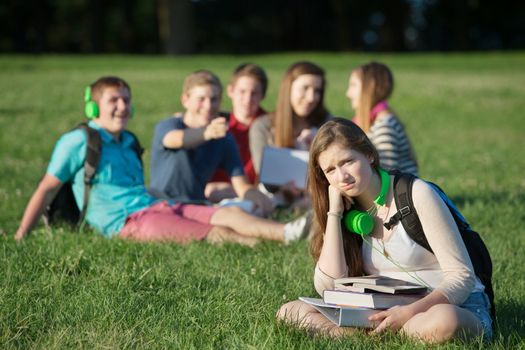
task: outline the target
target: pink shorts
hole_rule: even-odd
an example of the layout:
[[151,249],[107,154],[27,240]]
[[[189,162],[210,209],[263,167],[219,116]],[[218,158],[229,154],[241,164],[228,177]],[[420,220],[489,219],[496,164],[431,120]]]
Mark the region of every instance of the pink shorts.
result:
[[196,240],[201,240],[205,238],[213,226],[210,223],[211,218],[218,208],[200,205],[184,204],[169,205],[166,201],[162,201],[142,210],[132,214],[127,218],[124,226],[119,235],[119,237],[141,241],[174,241],[180,243],[185,243]]

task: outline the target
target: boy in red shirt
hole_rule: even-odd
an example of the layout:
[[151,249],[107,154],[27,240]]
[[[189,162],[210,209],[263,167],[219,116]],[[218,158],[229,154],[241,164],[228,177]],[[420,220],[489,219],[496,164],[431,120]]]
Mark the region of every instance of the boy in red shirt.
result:
[[[250,63],[246,63],[238,66],[233,72],[230,83],[227,88],[227,93],[232,102],[232,112],[229,113],[229,131],[234,137],[238,146],[245,173],[250,183],[256,184],[256,174],[253,165],[249,145],[249,129],[253,122],[260,116],[267,113],[260,105],[265,96],[268,84],[268,80],[265,72],[261,67]],[[212,202],[217,203],[224,199],[237,197],[231,185],[229,177],[224,171],[218,170],[214,175],[206,187],[205,192],[206,197]]]

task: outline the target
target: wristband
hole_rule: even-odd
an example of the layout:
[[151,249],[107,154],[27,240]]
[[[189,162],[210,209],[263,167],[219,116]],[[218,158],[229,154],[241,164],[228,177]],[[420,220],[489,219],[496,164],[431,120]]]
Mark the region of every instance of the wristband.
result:
[[327,216],[334,216],[339,218],[340,219],[341,219],[343,215],[341,213],[328,211],[327,214]]
[[189,149],[189,148],[193,148],[198,146],[206,141],[204,134],[205,132],[205,128],[185,128],[187,129],[183,129],[182,148]]

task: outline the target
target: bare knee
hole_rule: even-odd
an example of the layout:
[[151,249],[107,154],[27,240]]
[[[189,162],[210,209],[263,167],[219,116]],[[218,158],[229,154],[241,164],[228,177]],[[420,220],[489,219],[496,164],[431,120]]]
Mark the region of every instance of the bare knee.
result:
[[210,223],[214,225],[230,226],[231,220],[235,220],[235,218],[244,213],[241,208],[234,206],[229,207],[221,207],[217,209],[215,213],[211,216]]
[[276,314],[276,318],[281,321],[284,321],[289,313],[289,308],[290,308],[292,303],[295,303],[293,302],[288,302],[288,303],[281,305],[281,306],[277,312]]
[[444,342],[450,340],[456,335],[460,327],[460,323],[455,306],[448,304],[439,304],[433,306],[425,312],[416,315],[409,320],[403,327],[403,332],[408,335],[422,340],[427,342],[438,343]]
[[242,209],[240,207],[236,206],[232,206],[228,207],[222,207],[217,210],[217,212],[220,212],[227,215],[237,215],[240,213],[244,213]]
[[317,312],[314,308],[303,302],[298,300],[296,300],[287,303],[281,306],[277,312],[276,316],[278,320],[295,323],[299,323],[305,319],[310,312]]
[[278,320],[294,325],[307,330],[311,335],[315,335],[336,337],[347,336],[356,332],[355,328],[343,327],[339,327],[329,320],[313,307],[301,301],[300,300],[289,302],[281,306],[276,315]]
[[226,198],[235,198],[236,194],[232,187],[230,183],[220,182],[213,182],[207,184],[205,188],[205,197],[213,203],[217,203]]
[[289,321],[292,313],[296,314],[299,306],[297,301],[292,301],[282,305],[279,309],[276,314],[276,318],[281,321]]

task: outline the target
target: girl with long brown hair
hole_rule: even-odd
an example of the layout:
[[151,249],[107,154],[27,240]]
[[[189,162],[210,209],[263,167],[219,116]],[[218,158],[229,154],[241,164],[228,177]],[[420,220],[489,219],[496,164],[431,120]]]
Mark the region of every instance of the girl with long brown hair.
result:
[[[357,125],[346,119],[336,118],[322,125],[315,138],[310,149],[308,188],[311,196],[314,213],[314,223],[311,252],[315,262],[314,285],[320,295],[325,289],[334,289],[334,280],[341,277],[368,275],[382,275],[428,286],[431,292],[417,301],[408,305],[392,307],[368,318],[376,324],[371,333],[379,333],[386,330],[399,331],[406,335],[430,342],[443,342],[455,337],[463,336],[470,338],[482,335],[488,340],[492,335],[490,309],[490,304],[482,283],[475,275],[471,261],[456,224],[445,203],[428,183],[419,179],[415,180],[412,190],[412,198],[423,229],[434,253],[428,251],[411,239],[402,225],[384,226],[397,212],[393,194],[393,177],[379,167],[379,156],[372,143]],[[334,336],[354,332],[352,328],[338,327],[309,305],[301,301],[292,301],[282,306],[277,315],[279,319],[296,324],[305,328]],[[373,223],[370,234],[356,234],[357,230],[345,226],[342,219],[348,209],[366,212],[372,217]]]
[[[280,147],[308,150],[315,134],[320,126],[329,119],[330,115],[324,105],[324,95],[326,83],[324,70],[314,63],[303,61],[292,64],[286,72],[281,83],[275,112],[259,118],[252,126],[250,130],[250,149],[255,169],[259,175],[263,150],[266,145]],[[279,188],[273,188],[270,192],[280,192],[285,199],[286,204],[290,204],[302,196],[303,192],[296,188],[293,183]]]
[[352,107],[356,113],[353,121],[363,129],[379,153],[381,166],[387,170],[396,169],[417,175],[418,171],[416,156],[403,124],[393,111],[387,101],[391,96],[394,86],[393,74],[387,66],[381,63],[372,61],[353,70],[350,76],[346,95],[351,102]]

